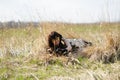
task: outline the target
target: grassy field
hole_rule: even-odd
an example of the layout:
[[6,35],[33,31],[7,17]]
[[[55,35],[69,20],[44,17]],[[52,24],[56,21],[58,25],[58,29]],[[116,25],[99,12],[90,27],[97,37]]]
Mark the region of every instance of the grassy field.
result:
[[[39,27],[35,27],[31,25],[29,27],[21,28],[1,28],[0,31],[0,80],[120,80],[120,28],[120,24],[109,24],[105,23],[99,24],[73,24],[55,23],[51,23],[47,22],[49,23],[40,23]],[[84,39],[93,43],[93,47],[89,47],[84,50],[83,50],[82,54],[84,54],[84,57],[80,57],[79,53],[76,55],[71,55],[70,57],[60,56],[62,57],[57,57],[53,55],[46,52],[47,44],[47,38],[48,34],[52,31],[57,31],[63,35],[63,37],[68,38],[80,38]]]

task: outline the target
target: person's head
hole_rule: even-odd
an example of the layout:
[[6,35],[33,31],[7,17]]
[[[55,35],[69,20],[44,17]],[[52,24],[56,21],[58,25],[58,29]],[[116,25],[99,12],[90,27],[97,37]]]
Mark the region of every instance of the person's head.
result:
[[60,43],[62,38],[62,35],[55,31],[53,31],[49,34],[48,39],[48,43],[49,47],[54,48],[55,46],[59,46]]

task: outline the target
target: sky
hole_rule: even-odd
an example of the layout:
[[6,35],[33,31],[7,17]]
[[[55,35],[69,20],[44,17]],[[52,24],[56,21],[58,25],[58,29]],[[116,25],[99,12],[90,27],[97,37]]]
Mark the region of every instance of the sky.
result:
[[43,21],[53,21],[58,22],[56,21],[64,22],[81,23],[86,23],[103,22],[114,22],[119,21],[120,23],[120,0],[0,0],[0,20],[1,22],[8,21]]

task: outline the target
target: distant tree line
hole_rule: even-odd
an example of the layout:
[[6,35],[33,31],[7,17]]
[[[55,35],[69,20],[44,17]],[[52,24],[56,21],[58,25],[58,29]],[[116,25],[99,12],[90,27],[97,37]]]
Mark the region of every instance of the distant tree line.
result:
[[39,22],[20,22],[11,21],[7,22],[0,22],[0,28],[13,28],[26,27],[31,27],[29,26],[34,27],[38,27],[39,26]]

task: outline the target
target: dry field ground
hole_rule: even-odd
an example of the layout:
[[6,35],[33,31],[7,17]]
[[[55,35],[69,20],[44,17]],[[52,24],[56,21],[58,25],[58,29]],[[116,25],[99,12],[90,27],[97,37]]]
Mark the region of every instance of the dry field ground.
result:
[[[0,29],[0,80],[120,80],[120,24],[118,23],[113,23],[89,24],[75,24],[55,23],[51,23],[47,22],[45,23],[41,23],[40,22],[39,27],[34,27],[32,24],[26,27],[10,28],[5,27]],[[84,50],[83,50],[82,54],[84,54],[84,57],[81,57],[81,53],[75,54],[73,54],[68,57],[63,56],[57,57],[55,55],[49,54],[46,52],[47,44],[47,38],[48,34],[52,31],[57,31],[63,35],[63,37],[68,38],[80,38],[84,39],[93,43],[93,46],[89,47],[88,47]]]

